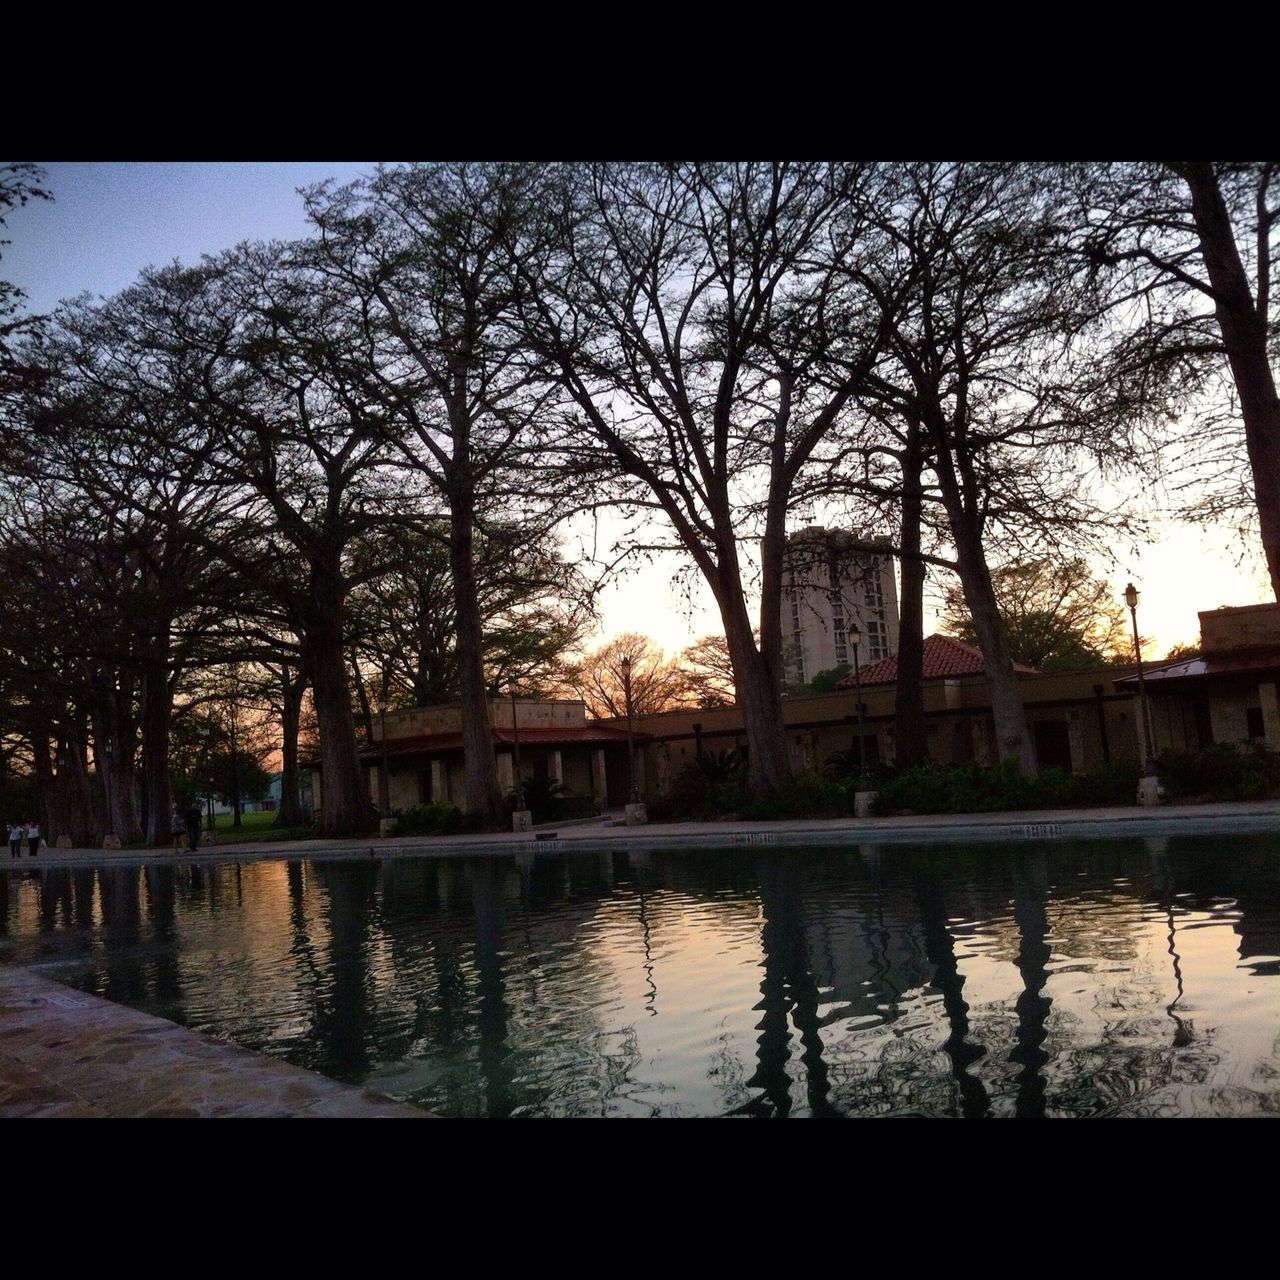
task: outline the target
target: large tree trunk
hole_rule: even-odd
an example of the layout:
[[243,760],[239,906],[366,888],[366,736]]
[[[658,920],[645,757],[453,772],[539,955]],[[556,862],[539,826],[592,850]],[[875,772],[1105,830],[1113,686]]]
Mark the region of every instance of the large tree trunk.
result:
[[900,767],[918,766],[928,759],[923,690],[923,596],[925,566],[921,558],[922,487],[921,483],[922,451],[918,426],[913,424],[908,427],[907,445],[902,462],[903,488],[900,537],[901,582],[895,706],[895,760]]
[[302,701],[307,682],[305,674],[295,674],[285,665],[281,675],[282,717],[282,760],[280,808],[275,823],[279,828],[302,825],[305,820],[300,797],[298,758],[298,745]]
[[56,837],[52,831],[53,801],[55,778],[47,723],[43,723],[31,736],[31,742],[34,770],[34,795],[35,815],[45,839],[52,845]]
[[733,669],[736,701],[742,715],[747,745],[747,789],[752,800],[758,802],[778,793],[790,785],[792,778],[786,745],[780,686],[776,671],[771,671],[754,641],[745,603],[739,590],[733,597],[726,595],[721,600],[721,613]]
[[1280,404],[1267,350],[1267,316],[1254,301],[1239,253],[1230,220],[1212,165],[1207,162],[1192,162],[1178,167],[1191,192],[1193,213],[1205,265],[1215,296],[1215,310],[1239,398],[1263,544],[1274,593],[1280,601]]
[[496,823],[501,816],[502,808],[483,666],[482,622],[477,596],[473,555],[472,505],[469,494],[453,494],[450,498],[450,562],[453,584],[457,628],[456,643],[459,677],[467,813],[481,817],[486,823]]
[[332,836],[354,834],[370,830],[375,823],[374,808],[367,791],[359,756],[344,650],[342,624],[343,594],[339,574],[313,574],[313,595],[318,611],[309,621],[306,638],[312,666],[313,694],[319,738],[322,784],[320,834]]
[[172,815],[173,801],[169,763],[169,743],[172,714],[172,698],[168,670],[162,667],[152,666],[144,675],[142,689],[142,749],[143,771],[146,793],[146,839],[149,846],[163,846],[172,842]]
[[957,550],[958,568],[965,602],[973,621],[990,688],[998,751],[1002,758],[1016,760],[1024,777],[1035,777],[1035,755],[1021,699],[1005,626],[1001,618],[980,536],[962,511],[952,518],[952,531]]

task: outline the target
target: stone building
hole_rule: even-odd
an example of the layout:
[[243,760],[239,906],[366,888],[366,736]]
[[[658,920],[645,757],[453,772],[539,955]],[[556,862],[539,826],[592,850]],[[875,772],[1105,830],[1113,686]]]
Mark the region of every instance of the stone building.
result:
[[[500,785],[505,795],[514,791],[517,738],[522,776],[559,779],[567,791],[568,808],[585,812],[626,803],[628,784],[625,725],[587,721],[585,704],[571,700],[517,700],[514,704],[508,699],[489,699],[488,705]],[[374,741],[359,750],[372,801],[379,801],[379,770],[386,759],[391,813],[436,801],[466,809],[460,705],[398,709],[373,718]],[[636,750],[638,785],[643,787],[643,752]],[[382,738],[384,718],[386,733],[385,753]]]

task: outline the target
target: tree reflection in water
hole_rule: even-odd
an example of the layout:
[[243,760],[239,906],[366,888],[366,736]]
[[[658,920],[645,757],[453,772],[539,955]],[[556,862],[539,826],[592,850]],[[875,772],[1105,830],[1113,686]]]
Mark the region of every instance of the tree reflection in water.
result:
[[1009,845],[944,849],[702,851],[654,856],[603,855],[194,866],[24,867],[0,879],[0,926],[7,956],[88,989],[453,1115],[938,1115],[983,1116],[1258,1114],[1280,1111],[1280,1002],[1274,998],[1280,937],[1280,839]]

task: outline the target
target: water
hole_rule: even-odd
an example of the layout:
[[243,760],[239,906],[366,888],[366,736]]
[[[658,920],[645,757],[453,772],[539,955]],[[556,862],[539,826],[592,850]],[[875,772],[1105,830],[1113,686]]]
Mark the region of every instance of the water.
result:
[[427,860],[265,863],[72,871],[41,866],[0,877],[0,957],[97,994],[450,1116],[1219,1116],[1280,1114],[1280,838],[1243,837],[925,848],[782,849]]

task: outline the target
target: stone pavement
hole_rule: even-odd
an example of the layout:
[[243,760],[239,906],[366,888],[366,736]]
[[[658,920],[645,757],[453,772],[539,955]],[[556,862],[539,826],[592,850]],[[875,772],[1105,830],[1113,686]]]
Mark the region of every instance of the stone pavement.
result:
[[310,1072],[64,986],[16,967],[0,967],[0,1118],[201,1118],[206,1117],[427,1118],[429,1114],[366,1089],[344,1085]]
[[348,859],[360,857],[503,855],[574,851],[595,852],[616,848],[634,851],[758,845],[816,845],[835,846],[1056,839],[1082,839],[1280,833],[1280,801],[1245,803],[1055,810],[981,814],[759,821],[674,822],[635,827],[612,825],[612,819],[545,824],[531,833],[495,833],[431,837],[373,837],[287,841],[250,841],[206,847],[194,854],[165,848],[113,851],[44,849],[36,860],[26,856],[8,863],[0,853],[0,868],[25,869],[41,865],[95,866],[132,864],[239,862],[276,859]]

